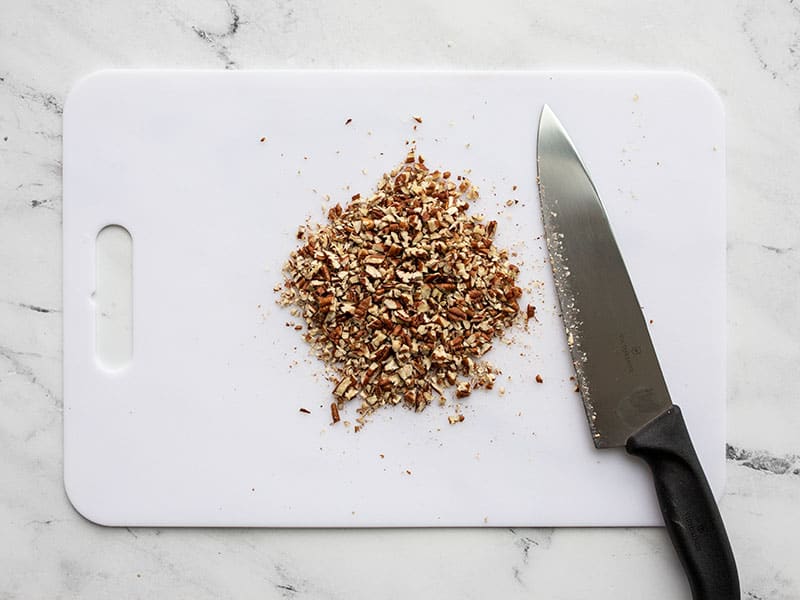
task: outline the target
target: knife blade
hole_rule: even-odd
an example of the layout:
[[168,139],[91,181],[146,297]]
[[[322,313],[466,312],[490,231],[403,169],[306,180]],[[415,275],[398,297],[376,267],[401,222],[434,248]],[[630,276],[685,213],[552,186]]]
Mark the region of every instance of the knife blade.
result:
[[549,256],[568,345],[594,444],[599,449],[624,446],[629,454],[645,459],[652,472],[660,507],[669,534],[687,574],[694,600],[739,599],[738,575],[731,547],[717,505],[694,449],[679,407],[673,404],[634,289],[602,203],[593,182],[570,137],[551,109],[545,104],[540,117],[537,140],[537,156],[540,205]]

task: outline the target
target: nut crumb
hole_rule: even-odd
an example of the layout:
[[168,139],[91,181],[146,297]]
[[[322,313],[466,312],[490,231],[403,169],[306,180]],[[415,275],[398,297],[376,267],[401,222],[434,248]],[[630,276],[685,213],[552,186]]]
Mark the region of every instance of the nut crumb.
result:
[[352,118],[349,118],[345,121],[345,125],[347,125],[351,124],[353,120]]
[[336,402],[332,402],[330,405],[332,420],[334,424],[339,422],[340,421],[340,417],[338,407]]
[[526,322],[532,319],[539,321],[536,317],[536,308],[532,305],[528,304],[526,310]]
[[419,116],[415,116],[417,115],[413,116],[414,121],[421,124],[423,121],[423,119]]
[[538,373],[535,377],[535,381],[540,384],[543,383],[543,379],[541,375],[539,374]]
[[259,141],[262,143],[264,143],[265,142],[267,138],[265,137],[261,137]]
[[300,409],[299,407],[299,412],[306,414],[311,414],[311,411],[303,407],[301,407]]
[[451,425],[453,425],[464,421],[465,418],[463,414],[456,414],[458,415],[448,416],[448,420]]

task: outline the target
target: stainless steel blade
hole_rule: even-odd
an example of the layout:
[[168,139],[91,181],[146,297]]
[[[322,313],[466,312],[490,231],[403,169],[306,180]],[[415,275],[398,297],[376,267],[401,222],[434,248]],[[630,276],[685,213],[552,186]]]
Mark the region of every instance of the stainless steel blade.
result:
[[671,400],[637,298],[602,204],[594,185],[570,138],[549,107],[545,105],[540,118],[538,136],[538,176],[540,200],[548,250],[570,350],[595,445],[599,448],[623,446],[630,435],[671,406]]

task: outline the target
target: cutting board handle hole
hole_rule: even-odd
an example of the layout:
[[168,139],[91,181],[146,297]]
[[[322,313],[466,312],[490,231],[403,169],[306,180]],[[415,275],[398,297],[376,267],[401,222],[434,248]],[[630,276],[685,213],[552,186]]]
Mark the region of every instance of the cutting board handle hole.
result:
[[121,226],[112,224],[101,229],[96,238],[96,288],[91,297],[95,310],[95,356],[99,365],[108,370],[122,370],[130,364],[133,352],[132,277],[133,256],[132,249],[132,238],[128,230]]

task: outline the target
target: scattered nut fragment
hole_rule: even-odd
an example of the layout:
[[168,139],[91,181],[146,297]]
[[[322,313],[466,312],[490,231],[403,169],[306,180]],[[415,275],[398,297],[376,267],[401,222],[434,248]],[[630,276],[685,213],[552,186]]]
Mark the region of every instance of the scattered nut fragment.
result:
[[536,308],[528,303],[526,310],[526,322],[533,318],[535,321],[536,319]]
[[450,172],[431,171],[412,146],[402,165],[382,176],[374,193],[353,195],[347,206],[336,205],[328,211],[328,224],[304,227],[303,246],[292,252],[284,268],[285,278],[278,303],[300,311],[306,323],[305,337],[318,357],[336,374],[331,411],[334,423],[339,421],[338,409],[353,398],[360,402],[358,424],[363,426],[363,418],[382,406],[401,404],[418,412],[424,409],[443,388],[456,387],[456,397],[464,398],[477,388],[492,388],[498,372],[491,364],[477,360],[491,349],[493,340],[511,326],[520,309],[518,300],[523,292],[517,284],[519,269],[508,262],[509,254],[492,243],[498,222],[483,223],[481,217],[469,214],[470,201],[479,197],[476,188],[465,177],[450,182]]
[[543,379],[541,375],[539,374],[538,373],[535,377],[535,381],[538,383],[543,383]]
[[463,414],[458,414],[456,415],[448,416],[448,420],[451,425],[461,422],[463,422],[465,418]]
[[419,116],[415,116],[417,115],[413,116],[414,121],[421,124],[423,121],[423,119]]
[[352,118],[348,118],[345,122],[345,125],[349,125],[352,121],[353,120]]
[[311,414],[311,411],[303,407],[301,407],[300,409],[299,407],[299,412],[306,414]]

